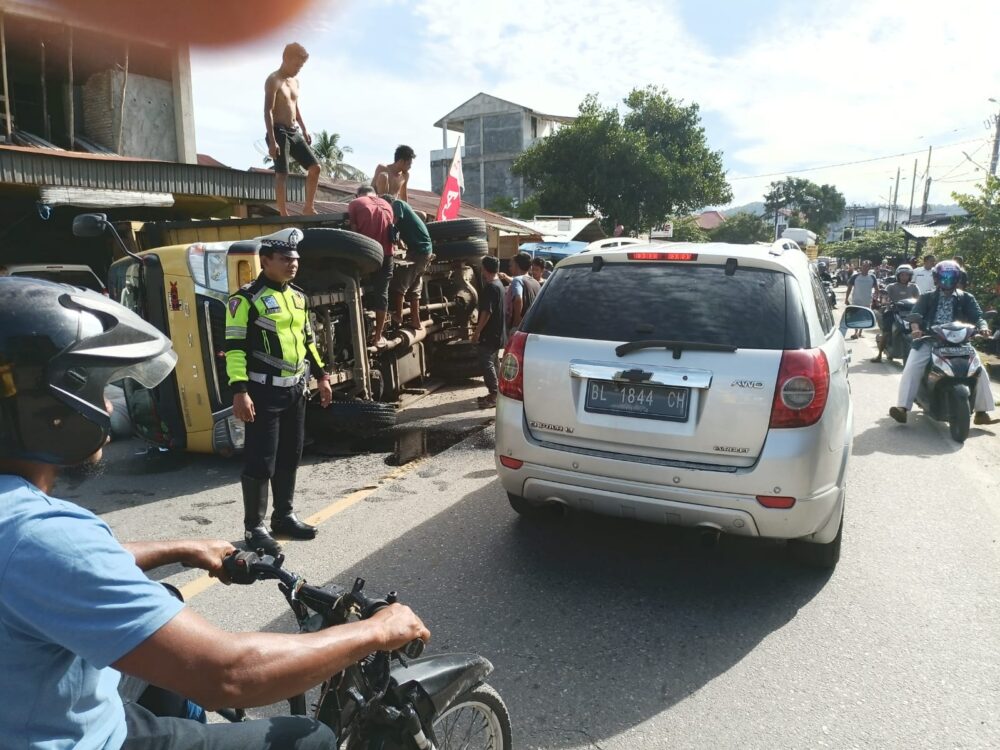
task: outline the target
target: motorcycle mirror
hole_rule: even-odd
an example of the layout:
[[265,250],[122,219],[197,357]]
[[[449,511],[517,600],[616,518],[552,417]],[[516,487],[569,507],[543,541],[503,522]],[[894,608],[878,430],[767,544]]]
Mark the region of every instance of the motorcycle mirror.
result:
[[80,214],[73,219],[72,230],[74,236],[82,238],[91,238],[103,235],[108,225],[106,214],[96,213],[89,214]]

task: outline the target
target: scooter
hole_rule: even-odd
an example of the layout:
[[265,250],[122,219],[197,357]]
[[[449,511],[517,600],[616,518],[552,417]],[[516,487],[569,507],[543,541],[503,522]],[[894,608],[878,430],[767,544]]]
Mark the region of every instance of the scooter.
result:
[[916,400],[926,414],[934,420],[948,423],[951,437],[961,444],[967,439],[970,429],[977,378],[988,376],[971,342],[976,333],[976,327],[966,323],[953,322],[946,324],[931,326],[932,333],[914,340],[914,347],[919,343],[931,347],[931,360],[925,373],[921,380]]
[[823,289],[831,309],[837,308],[837,297],[833,288],[834,284],[830,281],[823,280],[822,283]]
[[912,346],[912,337],[909,320],[912,316],[912,311],[917,301],[916,299],[904,299],[891,304],[892,319],[890,345],[886,353],[889,360],[898,359],[905,363]]

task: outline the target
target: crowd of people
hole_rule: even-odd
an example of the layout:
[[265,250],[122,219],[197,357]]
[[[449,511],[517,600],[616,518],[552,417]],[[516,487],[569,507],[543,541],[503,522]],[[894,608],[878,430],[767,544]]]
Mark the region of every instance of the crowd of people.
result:
[[[840,278],[846,282],[845,303],[873,308],[880,312],[880,330],[877,340],[878,350],[872,361],[878,363],[886,356],[892,360],[891,348],[893,336],[898,334],[894,329],[894,309],[903,300],[914,300],[908,332],[914,343],[907,351],[896,404],[888,412],[896,422],[905,423],[919,389],[920,381],[931,358],[931,349],[920,341],[934,325],[961,322],[974,326],[979,337],[988,339],[991,334],[981,306],[975,296],[968,291],[969,276],[961,256],[939,261],[933,254],[926,254],[920,263],[904,263],[892,268],[887,259],[874,269],[870,261],[864,259],[856,272],[848,265],[839,271]],[[989,414],[996,408],[989,377],[978,377],[974,397],[975,425],[985,425],[997,422]],[[863,335],[859,329],[850,338],[857,339]]]

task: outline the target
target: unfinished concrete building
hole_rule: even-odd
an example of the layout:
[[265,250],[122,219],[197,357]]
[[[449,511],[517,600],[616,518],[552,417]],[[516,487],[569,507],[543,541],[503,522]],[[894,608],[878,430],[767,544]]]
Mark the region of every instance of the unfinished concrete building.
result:
[[432,189],[436,194],[442,192],[454,150],[448,146],[448,132],[454,132],[463,134],[462,149],[465,189],[462,200],[488,209],[498,198],[508,198],[521,202],[531,193],[521,178],[512,174],[511,168],[519,155],[537,141],[557,131],[562,125],[572,122],[574,118],[547,114],[480,92],[434,124],[442,130],[443,148],[430,153]]

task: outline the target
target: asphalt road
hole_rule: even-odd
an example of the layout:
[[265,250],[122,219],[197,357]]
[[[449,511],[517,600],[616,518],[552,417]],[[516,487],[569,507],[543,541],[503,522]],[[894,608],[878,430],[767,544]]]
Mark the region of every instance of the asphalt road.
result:
[[[831,576],[795,566],[779,544],[731,538],[704,550],[696,533],[581,516],[550,524],[524,523],[510,510],[493,471],[493,429],[471,400],[482,388],[434,394],[410,409],[400,439],[371,445],[372,453],[335,457],[345,446],[317,446],[300,469],[299,512],[324,518],[317,541],[287,543],[288,566],[315,582],[349,582],[362,575],[373,593],[394,589],[424,617],[434,635],[428,652],[476,651],[497,667],[489,681],[503,694],[513,716],[516,748],[1000,748],[1000,507],[997,428],[975,428],[964,447],[950,441],[946,429],[918,415],[903,427],[888,418],[900,367],[871,363],[873,334],[852,345],[856,430],[841,564]],[[108,470],[100,477],[62,483],[61,493],[101,513],[124,540],[185,536],[240,537],[239,461],[189,456],[139,456],[137,442],[110,445]],[[293,625],[275,585],[211,586],[196,571],[162,570],[160,574],[186,590],[191,606],[224,628],[290,630]],[[444,451],[405,464],[406,456],[439,449],[458,440]]]

